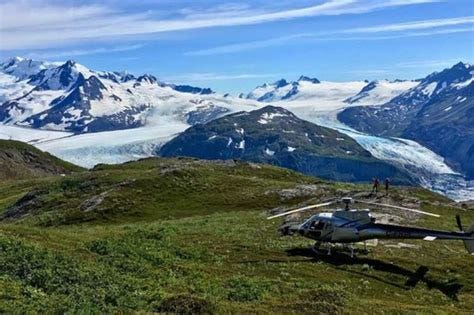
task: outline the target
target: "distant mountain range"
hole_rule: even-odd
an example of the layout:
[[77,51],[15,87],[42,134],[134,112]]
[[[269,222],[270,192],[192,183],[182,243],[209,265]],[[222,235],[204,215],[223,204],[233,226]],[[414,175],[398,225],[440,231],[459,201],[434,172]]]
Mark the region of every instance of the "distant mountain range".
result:
[[[15,57],[0,64],[0,128],[7,131],[0,130],[0,138],[18,138],[17,134],[29,134],[25,128],[60,131],[56,134],[47,133],[48,141],[40,139],[47,131],[26,137],[42,148],[59,154],[63,158],[87,166],[106,161],[123,161],[127,159],[146,156],[159,151],[162,145],[189,127],[200,125],[207,134],[208,123],[225,116],[244,111],[249,112],[270,105],[284,108],[299,118],[312,123],[298,122],[308,128],[329,127],[343,133],[345,138],[352,137],[375,158],[391,163],[399,169],[410,170],[421,168],[424,182],[433,174],[453,174],[455,170],[474,179],[473,86],[473,70],[471,65],[460,63],[450,68],[417,80],[329,82],[302,75],[295,82],[283,79],[257,87],[249,93],[236,96],[217,93],[208,88],[165,83],[150,75],[136,76],[126,72],[112,72],[91,70],[73,61],[50,63]],[[267,148],[275,153],[272,159],[260,146],[247,145],[244,153],[241,149],[213,146],[209,158],[233,157],[264,161],[279,165],[291,165],[282,162],[285,149]],[[297,147],[279,125],[272,130],[265,129],[269,141],[275,137],[285,140],[289,147]],[[334,178],[344,178],[340,171],[347,160],[332,169]],[[385,137],[397,137],[415,140],[441,156],[437,155],[413,142]],[[193,136],[192,140],[206,146],[211,144],[198,139]],[[220,130],[215,136],[227,137],[226,131]],[[311,148],[306,146],[304,154],[311,155]],[[255,121],[249,120],[246,124],[248,130]],[[253,115],[243,116],[239,119],[253,119]],[[178,146],[168,154],[178,154]],[[296,150],[291,155],[303,159]],[[346,172],[349,180],[355,171]],[[10,128],[24,127],[20,132]],[[321,142],[323,147],[335,144]],[[366,134],[357,133],[347,125]],[[105,131],[112,131],[117,133],[100,134]],[[259,128],[269,127],[256,123]],[[334,155],[326,156],[334,161]],[[239,139],[233,135],[234,143]],[[303,169],[299,165],[292,169]],[[442,162],[444,157],[449,166]],[[451,187],[458,185],[450,182]]]
[[347,82],[327,82],[305,76],[301,76],[297,81],[289,82],[283,79],[271,84],[265,84],[257,88],[245,96],[233,97],[228,94],[219,94],[207,88],[170,84],[162,82],[152,75],[135,76],[126,72],[112,72],[91,70],[71,60],[63,63],[42,62],[19,57],[14,57],[0,64],[0,122],[4,124],[24,126],[49,130],[70,131],[75,133],[94,132],[134,128],[144,126],[154,122],[153,118],[164,115],[191,125],[205,122],[229,113],[241,110],[250,110],[264,103],[275,102],[310,101],[312,106],[321,107],[328,106],[332,108],[337,104],[339,108],[362,104],[382,104],[417,83],[411,81],[376,81],[368,83],[363,81]]
[[[163,83],[151,75],[134,76],[128,73],[93,71],[73,61],[68,61],[62,64],[42,62],[17,57],[8,60],[0,64],[0,121],[4,124],[25,126],[51,130],[70,131],[78,133],[134,128],[146,125],[148,119],[157,109],[178,116],[180,120],[195,123],[208,120],[231,111],[229,105],[233,108],[241,103],[250,103],[237,99],[231,100],[215,94],[211,89]],[[217,100],[220,105],[214,105]]]
[[339,113],[338,119],[344,123],[358,130],[372,134],[412,139],[424,145],[445,158],[456,169],[461,170],[470,178],[474,179],[474,65],[459,63],[438,73],[434,73],[419,81],[417,85],[400,94],[381,106],[351,107]]
[[333,82],[321,81],[315,78],[310,78],[306,76],[301,76],[297,81],[289,82],[284,79],[279,80],[273,83],[261,85],[249,93],[245,98],[256,100],[260,102],[296,101],[301,100],[312,101],[316,102],[321,101],[339,101],[347,104],[362,105],[371,104],[383,104],[414,86],[418,84],[416,81],[408,81],[400,80],[390,81],[386,80],[367,82],[369,81],[337,82]]

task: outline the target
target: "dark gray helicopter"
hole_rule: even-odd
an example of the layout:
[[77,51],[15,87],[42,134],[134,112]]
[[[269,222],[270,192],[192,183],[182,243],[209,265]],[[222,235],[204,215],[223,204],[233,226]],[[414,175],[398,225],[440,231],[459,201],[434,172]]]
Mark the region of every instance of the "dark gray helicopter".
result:
[[[317,253],[321,243],[336,244],[334,243],[350,244],[375,239],[421,239],[429,241],[440,240],[463,240],[469,254],[474,254],[474,221],[466,231],[464,231],[459,215],[456,216],[457,224],[461,232],[454,232],[434,230],[421,228],[387,224],[376,223],[376,219],[372,216],[369,210],[350,210],[350,204],[355,203],[359,203],[413,212],[420,214],[438,217],[440,215],[413,209],[391,205],[355,200],[351,198],[342,198],[342,200],[336,200],[324,203],[312,205],[271,216],[267,219],[272,219],[308,210],[325,207],[335,204],[342,201],[345,205],[345,209],[339,209],[333,212],[324,212],[312,216],[301,224],[285,224],[279,230],[285,235],[290,235],[297,234],[317,241],[313,248]],[[351,257],[354,253],[354,249],[351,245]],[[328,254],[331,254],[331,247],[329,247]]]

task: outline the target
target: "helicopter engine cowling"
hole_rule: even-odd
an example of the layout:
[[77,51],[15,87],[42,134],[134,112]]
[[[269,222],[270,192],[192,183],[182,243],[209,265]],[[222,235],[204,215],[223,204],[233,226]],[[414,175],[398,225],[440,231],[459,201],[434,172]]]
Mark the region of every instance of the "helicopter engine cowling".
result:
[[359,233],[357,229],[353,228],[336,228],[332,234],[331,242],[337,242],[346,243],[355,242],[359,241]]

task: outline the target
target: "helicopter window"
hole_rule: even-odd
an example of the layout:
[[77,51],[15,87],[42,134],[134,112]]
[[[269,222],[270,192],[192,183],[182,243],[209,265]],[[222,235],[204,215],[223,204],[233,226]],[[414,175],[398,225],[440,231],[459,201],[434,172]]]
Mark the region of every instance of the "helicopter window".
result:
[[315,230],[322,230],[324,228],[325,224],[325,222],[317,220],[315,221],[313,221],[310,227],[310,229]]

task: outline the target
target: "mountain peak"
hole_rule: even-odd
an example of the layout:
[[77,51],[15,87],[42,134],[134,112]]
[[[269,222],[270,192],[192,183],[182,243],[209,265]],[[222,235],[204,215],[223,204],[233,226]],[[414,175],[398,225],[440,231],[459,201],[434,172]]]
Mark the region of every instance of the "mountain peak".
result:
[[84,66],[83,66],[72,60],[69,60],[64,63],[60,65],[55,67],[51,67],[43,69],[39,73],[30,76],[29,84],[37,85],[37,89],[46,90],[67,90],[74,85],[80,76],[82,76],[86,79],[96,74]]
[[0,63],[0,71],[5,73],[16,77],[20,80],[24,80],[37,73],[42,70],[56,66],[54,63],[43,62],[21,57],[16,56],[5,60],[4,62]]
[[284,108],[270,105],[258,109],[248,113],[250,114],[252,121],[256,121],[258,124],[265,125],[277,123],[281,123],[283,120],[287,123],[291,122],[296,122],[300,121],[293,113]]
[[277,81],[274,84],[276,88],[280,88],[285,86],[289,84],[285,79],[281,79]]
[[293,113],[286,109],[278,106],[268,105],[266,106],[261,108],[254,111],[252,112],[260,114],[263,113],[274,113],[284,114],[288,116],[295,116]]
[[472,67],[472,65],[468,63],[465,63],[461,61],[457,63],[450,69],[467,69],[471,67]]
[[63,65],[63,67],[66,67],[71,68],[75,66],[76,65],[76,61],[72,60],[67,60]]
[[[7,65],[10,66],[16,63],[23,62],[21,61],[28,60],[25,58],[17,56],[14,57],[8,58],[4,60],[1,64],[5,66],[6,67]],[[31,60],[32,59],[28,59],[29,60]]]
[[298,82],[304,81],[306,82],[310,82],[314,84],[318,84],[321,82],[316,78],[311,78],[307,76],[301,75],[299,79],[298,78]]
[[154,76],[150,74],[145,74],[137,78],[137,81],[140,82],[146,82],[150,84],[153,84],[158,82],[157,78]]
[[444,69],[440,72],[435,72],[429,75],[425,78],[421,80],[421,84],[427,85],[435,82],[439,84],[440,88],[444,90],[446,86],[459,83],[464,82],[473,78],[473,66],[469,64],[463,62],[459,62],[449,68]]

